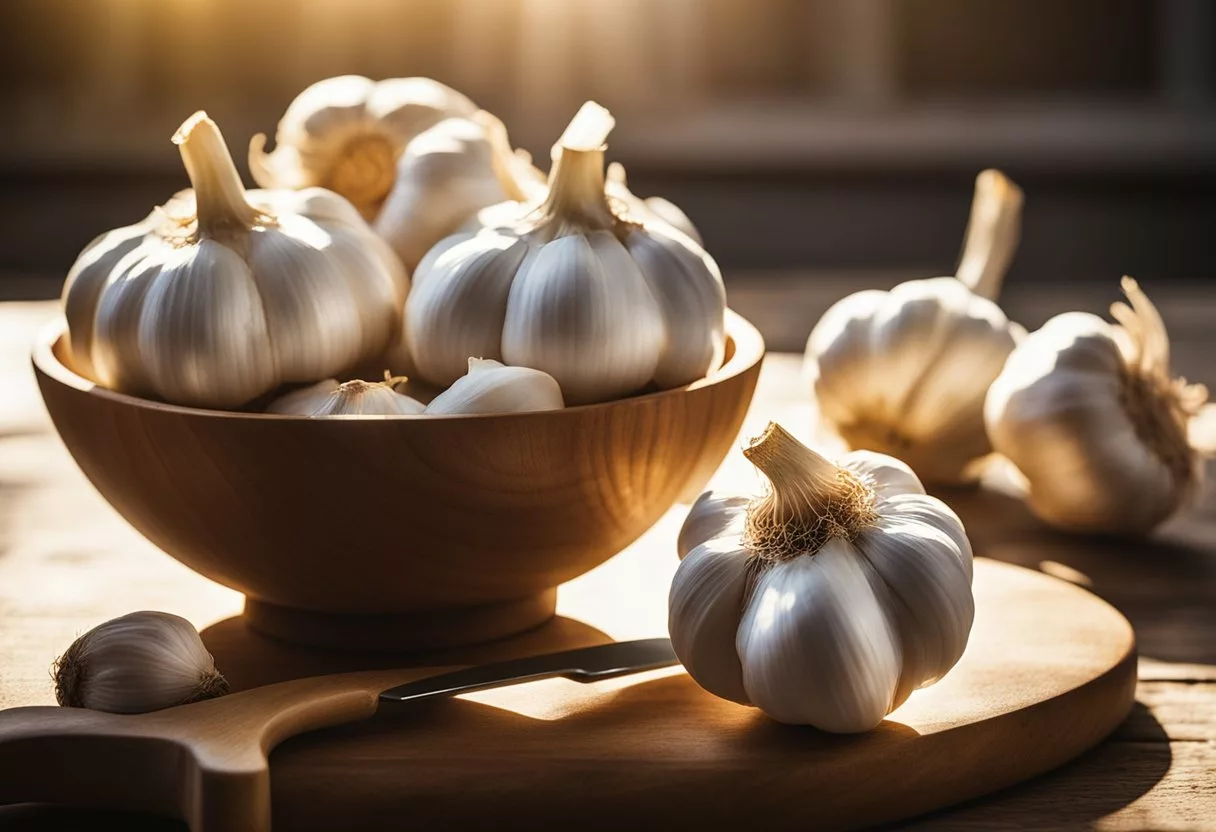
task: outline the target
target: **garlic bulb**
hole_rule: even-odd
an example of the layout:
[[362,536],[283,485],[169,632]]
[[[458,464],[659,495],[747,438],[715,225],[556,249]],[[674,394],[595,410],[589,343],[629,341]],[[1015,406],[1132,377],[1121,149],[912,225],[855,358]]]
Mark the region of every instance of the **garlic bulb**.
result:
[[614,122],[606,110],[589,101],[563,134],[545,202],[539,209],[512,227],[455,235],[437,244],[421,264],[406,306],[405,340],[417,374],[434,385],[448,386],[464,373],[470,354],[544,371],[556,379],[568,405],[600,402],[639,392],[650,383],[669,389],[700,378],[720,364],[724,350],[725,291],[715,262],[685,235],[628,221],[605,193],[603,143]]
[[325,186],[348,198],[412,271],[434,243],[460,229],[479,210],[505,200],[525,200],[543,190],[543,177],[524,156],[513,153],[503,124],[454,90],[427,78],[391,79],[377,83],[356,75],[323,80],[304,91],[289,107],[278,127],[275,152],[264,153],[266,137],[259,134],[251,140],[249,161],[255,180],[264,187]]
[[1124,277],[1122,287],[1131,305],[1116,302],[1110,310],[1119,325],[1113,325],[1092,314],[1075,312],[1056,316],[1018,345],[989,390],[984,415],[994,448],[1013,462],[1025,477],[1029,507],[1046,523],[1067,530],[1131,534],[1146,533],[1176,511],[1198,484],[1201,451],[1191,433],[1198,417],[1210,415],[1206,387],[1170,376],[1170,344],[1159,312],[1133,279]]
[[425,412],[431,415],[475,414],[542,411],[563,409],[564,403],[560,387],[550,374],[524,367],[506,366],[495,360],[470,358],[468,362],[468,372],[428,404]]
[[776,720],[843,733],[869,730],[916,689],[936,682],[959,660],[967,643],[974,614],[971,547],[959,519],[943,502],[926,495],[914,473],[897,459],[866,451],[850,452],[837,466],[812,451],[771,422],[764,434],[743,452],[772,483],[767,493],[755,500],[706,493],[694,506],[680,537],[680,563],[669,594],[669,628],[673,647],[690,675],[707,691],[736,702],[755,705]]
[[821,418],[852,447],[877,451],[901,458],[926,482],[953,484],[973,479],[976,461],[991,453],[983,422],[983,398],[1024,330],[1008,320],[994,301],[1017,243],[1022,197],[1020,189],[994,169],[979,174],[963,255],[956,276],[904,282],[888,292],[869,290],[850,295],[833,305],[817,323],[807,342],[805,370],[817,398]]
[[606,191],[609,196],[622,200],[633,217],[637,218],[645,224],[652,224],[657,221],[664,223],[686,235],[700,246],[704,244],[697,228],[684,212],[676,205],[663,197],[650,197],[643,199],[635,196],[628,188],[625,169],[618,161],[608,165],[606,180]]
[[423,412],[424,404],[395,390],[394,385],[399,379],[392,378],[386,373],[385,381],[381,382],[369,382],[361,380],[353,380],[340,384],[334,379],[327,379],[305,388],[288,393],[272,402],[267,408],[268,413],[317,417],[352,415],[416,415]]
[[314,382],[380,353],[398,336],[408,279],[399,261],[345,200],[321,188],[298,191],[245,191],[216,124],[200,111],[185,122],[174,137],[195,190],[179,194],[139,224],[102,235],[84,250],[68,275],[63,296],[74,365],[84,374],[108,388],[185,405],[222,408],[241,405],[285,382]]
[[224,695],[228,692],[228,683],[216,668],[213,659],[193,626],[181,617],[163,612],[144,611],[133,613],[105,622],[79,637],[55,663],[52,669],[57,702],[62,706],[87,708],[114,713],[143,713]]

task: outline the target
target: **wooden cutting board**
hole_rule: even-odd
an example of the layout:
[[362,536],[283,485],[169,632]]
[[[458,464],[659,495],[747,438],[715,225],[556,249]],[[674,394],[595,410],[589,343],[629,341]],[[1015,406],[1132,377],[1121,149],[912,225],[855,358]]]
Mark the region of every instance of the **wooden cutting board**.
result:
[[[711,697],[677,667],[587,685],[556,679],[422,703],[385,704],[369,719],[288,739],[270,756],[270,812],[276,830],[379,830],[387,828],[618,828],[628,825],[681,828],[845,829],[909,817],[998,789],[1053,768],[1093,746],[1115,728],[1131,709],[1136,675],[1134,638],[1128,622],[1108,604],[1072,584],[1015,566],[978,558],[975,571],[976,619],[968,651],[943,682],[915,694],[878,728],[864,735],[841,736],[776,724],[755,710]],[[388,662],[388,657],[329,656],[268,641],[231,618],[204,633],[220,665],[246,693],[133,718],[51,707],[0,712],[0,800],[70,800],[171,814],[192,803],[210,832],[260,831],[265,825],[263,750],[306,726],[367,717],[380,689],[427,673],[420,668],[371,671],[259,685],[309,673],[316,664]],[[606,642],[609,636],[574,619],[560,618],[526,635],[466,652],[458,661],[474,662]],[[52,736],[65,725],[88,743]],[[201,781],[210,805],[198,810],[196,785]],[[200,781],[195,764],[211,771]]]

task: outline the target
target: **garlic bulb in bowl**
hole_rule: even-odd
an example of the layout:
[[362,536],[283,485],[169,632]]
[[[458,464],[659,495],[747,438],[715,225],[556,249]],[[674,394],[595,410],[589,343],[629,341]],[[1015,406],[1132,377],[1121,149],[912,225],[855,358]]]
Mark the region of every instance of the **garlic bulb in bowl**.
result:
[[983,424],[983,398],[1024,330],[1007,319],[995,300],[1018,240],[1022,195],[1020,189],[998,171],[988,170],[978,175],[965,245],[957,276],[905,282],[888,292],[867,290],[846,297],[827,309],[807,341],[805,368],[816,397],[821,418],[854,449],[869,449],[903,459],[926,483],[957,484],[975,478],[975,463],[992,451]]
[[1034,513],[1050,525],[1066,530],[1143,535],[1174,513],[1198,485],[1200,456],[1212,450],[1194,435],[1199,418],[1210,416],[1206,387],[1170,376],[1170,344],[1160,313],[1133,279],[1124,277],[1122,287],[1131,305],[1114,303],[1110,310],[1118,325],[1110,324],[1093,314],[1075,312],[1057,315],[1027,337],[1012,353],[986,396],[985,419],[994,448],[1013,462],[1025,478],[1028,504]]
[[425,408],[428,415],[439,415],[535,412],[562,409],[564,402],[560,387],[552,377],[541,371],[525,367],[506,366],[495,360],[470,358],[468,362],[468,372],[430,402]]
[[849,733],[870,730],[916,689],[936,682],[957,663],[967,644],[974,615],[971,547],[960,520],[943,502],[926,495],[914,472],[896,459],[866,451],[851,452],[836,465],[807,448],[779,426],[772,424],[743,452],[771,482],[767,494],[749,500],[707,492],[694,506],[679,539],[681,562],[671,586],[668,625],[674,650],[695,682],[717,696],[757,707],[780,722],[811,725],[830,732]]
[[422,403],[395,390],[394,385],[398,380],[387,375],[383,382],[369,382],[356,379],[339,384],[335,379],[327,379],[305,388],[288,393],[271,402],[265,412],[278,414],[317,417],[352,415],[382,415],[387,416],[416,415],[422,413],[425,407]]
[[619,203],[605,196],[604,141],[614,122],[606,110],[588,101],[561,137],[546,199],[536,211],[510,227],[456,235],[437,243],[419,267],[414,288],[406,302],[405,339],[417,376],[445,388],[465,373],[468,356],[480,356],[544,371],[556,379],[568,405],[601,402],[637,393],[652,383],[665,390],[701,378],[721,363],[724,351],[725,290],[717,266],[703,250],[684,235],[629,220]]
[[200,111],[186,121],[174,136],[194,189],[182,192],[138,224],[100,236],[83,251],[67,276],[63,296],[73,363],[85,375],[105,387],[183,405],[222,408],[242,405],[284,383],[312,383],[378,354],[398,337],[408,278],[399,260],[345,199],[318,187],[297,191],[245,191],[216,124]]
[[427,78],[390,79],[377,83],[356,75],[324,80],[304,91],[289,107],[278,127],[274,152],[264,152],[266,137],[260,134],[251,140],[249,161],[255,180],[264,187],[297,188],[321,184],[348,198],[398,254],[411,272],[434,243],[458,230],[481,209],[504,200],[527,200],[543,190],[544,179],[525,156],[512,152],[503,123],[454,90]]

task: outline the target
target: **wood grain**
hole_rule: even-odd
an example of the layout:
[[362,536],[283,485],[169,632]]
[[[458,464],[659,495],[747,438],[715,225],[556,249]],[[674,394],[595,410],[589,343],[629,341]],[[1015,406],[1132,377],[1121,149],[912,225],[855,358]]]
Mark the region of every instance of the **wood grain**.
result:
[[[36,330],[55,313],[55,303],[0,304],[0,708],[52,703],[48,664],[82,630],[133,609],[160,608],[183,614],[201,628],[226,673],[241,687],[305,675],[411,663],[478,662],[489,659],[486,646],[426,654],[356,655],[312,651],[259,637],[240,624],[241,595],[204,579],[157,550],[118,516],[92,489],[55,436],[41,402],[27,357]],[[1076,761],[1033,781],[911,823],[914,828],[971,830],[1216,829],[1216,743],[1192,739],[1216,724],[1216,689],[1200,683],[1216,679],[1216,502],[1210,490],[1196,509],[1169,523],[1149,546],[1062,537],[1046,532],[1024,515],[1002,525],[980,511],[967,520],[970,533],[983,538],[983,554],[1035,567],[1070,566],[1091,589],[1125,611],[1138,631],[1141,683],[1132,717],[1116,735]],[[526,652],[646,635],[665,604],[665,586],[677,562],[670,547],[685,507],[677,506],[623,554],[559,589],[557,620],[509,642]],[[1211,326],[1210,291],[1164,288],[1154,295],[1170,323],[1176,364],[1190,378],[1213,385],[1209,358],[1216,342]],[[162,832],[184,828],[179,823],[145,816],[26,804],[0,808],[0,829],[38,831],[113,828]],[[772,416],[789,425],[812,418],[804,403],[797,355],[768,355],[743,433],[754,436]],[[1032,325],[1051,313],[1074,307],[1103,314],[1110,292],[1064,284],[1023,298],[1018,317]],[[790,280],[782,286],[783,310],[806,326],[840,286]],[[735,454],[729,454],[714,485],[755,482]],[[348,742],[353,727],[328,730],[311,738],[320,754],[326,742]],[[272,767],[306,752],[289,740],[272,756]]]
[[[377,719],[335,737],[301,737],[273,768],[274,819],[288,829],[374,828],[397,816],[425,827],[485,828],[491,818],[523,818],[542,828],[582,814],[584,828],[615,828],[641,810],[656,825],[710,824],[716,819],[752,820],[770,828],[801,829],[812,814],[821,829],[842,829],[906,817],[1000,788],[1058,765],[1094,745],[1123,720],[1131,706],[1135,677],[1135,643],[1127,621],[1103,601],[1063,581],[983,559],[976,569],[977,619],[966,654],[944,681],[915,695],[875,731],[854,738],[777,725],[754,710],[709,696],[677,667],[587,685],[556,679],[418,705],[383,705]],[[197,704],[132,717],[48,706],[0,711],[0,766],[14,773],[0,782],[0,802],[37,801],[107,807],[181,816],[195,832],[266,832],[271,822],[272,775],[266,761],[268,751],[292,735],[372,717],[380,690],[435,671],[415,669],[324,676],[258,687]],[[744,817],[737,810],[745,793],[751,802]]]
[[745,320],[729,315],[727,362],[710,377],[681,388],[600,404],[539,413],[441,417],[354,417],[325,419],[201,410],[154,403],[97,387],[68,368],[61,324],[53,323],[34,347],[35,373],[48,410],[67,448],[98,491],[147,539],[198,572],[245,594],[251,601],[250,623],[282,638],[355,647],[439,647],[483,641],[524,631],[553,616],[554,587],[595,567],[633,542],[683,494],[701,489],[734,442],[754,391],[764,350],[762,338]]

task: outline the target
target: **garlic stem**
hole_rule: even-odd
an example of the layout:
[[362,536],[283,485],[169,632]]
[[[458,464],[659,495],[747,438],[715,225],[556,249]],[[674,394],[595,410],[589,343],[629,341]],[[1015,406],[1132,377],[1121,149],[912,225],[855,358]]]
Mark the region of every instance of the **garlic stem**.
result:
[[615,228],[621,222],[613,211],[605,194],[604,151],[606,139],[616,121],[607,110],[594,102],[587,101],[567,127],[554,149],[554,160],[549,182],[548,194],[532,231],[545,239],[551,239],[577,231]]
[[260,213],[247,202],[243,185],[230,153],[216,124],[204,111],[198,111],[185,121],[173,136],[172,141],[177,144],[196,197],[197,234],[201,237],[214,237],[238,230],[248,230],[257,220]]
[[1020,219],[1023,197],[1021,189],[998,170],[990,169],[981,172],[977,177],[962,254],[955,276],[974,293],[990,300],[996,300],[1020,238]]
[[766,431],[742,452],[771,482],[768,494],[749,505],[745,527],[745,544],[754,555],[763,560],[780,562],[802,555],[816,553],[828,540],[839,537],[851,540],[876,519],[873,490],[854,475],[806,447],[776,423],[769,423]]
[[491,153],[491,166],[494,174],[509,200],[519,202],[525,201],[528,196],[516,174],[516,169],[522,164],[522,160],[517,156],[511,146],[505,126],[501,121],[486,111],[480,110],[469,119],[482,126],[486,131]]

